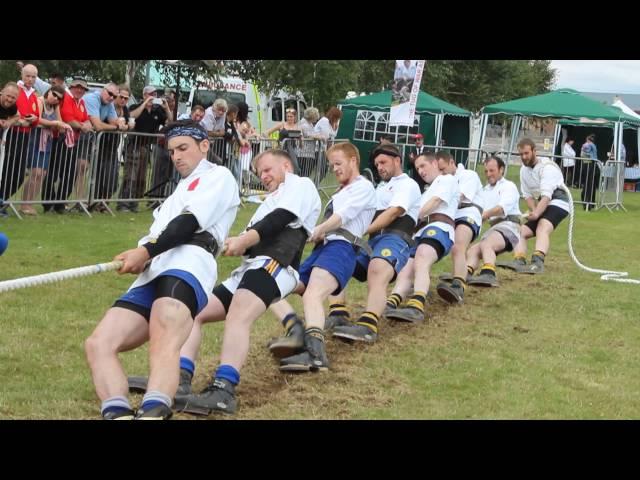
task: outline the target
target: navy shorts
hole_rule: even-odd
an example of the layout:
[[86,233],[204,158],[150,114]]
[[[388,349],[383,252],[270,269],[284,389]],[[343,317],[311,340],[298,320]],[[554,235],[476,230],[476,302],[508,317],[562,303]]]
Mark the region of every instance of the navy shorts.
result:
[[471,243],[478,237],[480,230],[480,226],[470,217],[461,217],[455,220],[455,227],[457,228],[458,225],[464,225],[468,227],[472,230],[472,236]]
[[155,281],[162,276],[170,276],[179,278],[189,285],[193,290],[195,294],[197,306],[196,314],[201,312],[206,306],[208,302],[208,297],[198,280],[191,273],[177,269],[171,269],[164,272],[152,281],[145,285],[131,289],[121,296],[116,302],[117,303],[121,301],[133,304],[138,306],[145,310],[150,310],[153,303],[156,299]]
[[321,268],[327,271],[335,277],[339,285],[337,289],[331,294],[336,295],[345,288],[349,280],[353,275],[356,265],[356,253],[352,244],[343,240],[332,240],[321,246],[314,249],[311,254],[302,264],[299,269],[300,281],[307,287],[310,278],[312,269],[315,267]]
[[361,251],[356,258],[357,265],[354,277],[360,281],[366,281],[366,273],[368,269],[369,263],[372,258],[380,258],[386,260],[395,269],[396,276],[408,262],[410,250],[409,246],[399,235],[384,233],[386,234],[380,234],[369,240],[369,245],[374,253],[370,258],[366,253]]
[[453,245],[448,233],[436,226],[427,226],[423,231],[420,237],[416,237],[416,246],[412,247],[410,253],[410,257],[414,258],[416,254],[418,246],[421,244],[429,244],[435,249],[438,254],[438,261],[449,253]]

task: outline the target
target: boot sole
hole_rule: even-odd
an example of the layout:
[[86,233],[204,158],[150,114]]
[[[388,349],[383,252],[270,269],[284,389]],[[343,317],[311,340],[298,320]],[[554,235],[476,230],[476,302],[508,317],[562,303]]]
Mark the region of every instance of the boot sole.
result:
[[424,322],[424,317],[421,319],[411,318],[404,316],[402,312],[391,312],[390,314],[385,317],[388,319],[405,322],[406,323],[411,323],[415,324]]
[[438,287],[437,290],[438,295],[449,304],[463,304],[463,298],[458,296],[455,292],[453,292],[447,287]]
[[299,365],[284,365],[279,367],[280,371],[285,372],[298,372],[302,373],[307,372],[325,372],[329,370],[327,366],[320,367],[305,365],[297,364]]
[[533,275],[537,274],[541,274],[545,271],[543,270],[532,270],[531,265],[527,265],[527,266],[519,268],[515,270],[517,273]]
[[181,413],[186,413],[201,416],[208,416],[212,414],[220,414],[231,415],[235,413],[237,407],[230,409],[225,410],[221,409],[212,409],[212,408],[194,405],[189,403],[187,399],[186,399],[184,406],[180,409],[175,409]]
[[516,265],[514,262],[510,261],[499,261],[495,263],[496,267],[498,267],[508,269],[514,271],[518,271],[521,267],[520,265]]
[[279,358],[284,358],[298,354],[302,349],[304,345],[297,346],[281,345],[271,345],[269,348],[270,352],[274,357]]
[[370,340],[351,334],[339,332],[334,332],[331,336],[341,339],[343,339],[372,344],[376,342],[377,339],[372,339]]
[[481,280],[475,279],[472,280],[468,282],[468,286],[469,285],[477,287],[489,288],[494,287],[499,287],[499,283],[493,283]]

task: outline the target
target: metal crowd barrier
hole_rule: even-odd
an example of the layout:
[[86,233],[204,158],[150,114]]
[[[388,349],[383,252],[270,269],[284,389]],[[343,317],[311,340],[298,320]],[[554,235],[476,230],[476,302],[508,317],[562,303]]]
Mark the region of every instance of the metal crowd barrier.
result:
[[45,211],[52,211],[64,212],[66,204],[76,204],[79,211],[87,213],[86,206],[89,200],[89,175],[92,153],[95,143],[95,136],[93,132],[81,133],[77,132],[68,138],[62,133],[38,126],[25,131],[16,127],[3,131],[0,152],[0,197],[4,202],[3,207],[11,209],[18,218],[35,213],[34,205],[41,204]]
[[608,160],[601,168],[602,172],[602,176],[600,188],[600,208],[604,207],[611,211],[614,209],[622,209],[626,211],[623,205],[623,198],[625,174],[625,161],[620,161]]

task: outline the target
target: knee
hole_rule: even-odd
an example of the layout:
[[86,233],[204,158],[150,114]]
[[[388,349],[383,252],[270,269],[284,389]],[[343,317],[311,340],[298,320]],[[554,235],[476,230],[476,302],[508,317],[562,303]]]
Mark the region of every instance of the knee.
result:
[[454,257],[463,256],[465,253],[466,249],[464,245],[455,242],[451,250],[451,255]]
[[385,260],[375,259],[370,262],[367,273],[367,282],[373,282],[380,283],[382,278],[384,278],[390,271],[391,267]]
[[88,361],[91,364],[100,357],[112,354],[116,355],[116,350],[113,346],[109,345],[105,338],[103,338],[98,332],[94,332],[85,340],[84,345],[85,354]]

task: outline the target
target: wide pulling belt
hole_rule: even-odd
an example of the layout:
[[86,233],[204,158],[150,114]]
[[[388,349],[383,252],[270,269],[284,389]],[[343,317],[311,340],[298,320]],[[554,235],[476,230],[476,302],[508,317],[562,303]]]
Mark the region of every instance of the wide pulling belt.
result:
[[458,209],[468,208],[471,207],[475,207],[480,213],[482,216],[483,210],[484,209],[480,206],[472,202],[463,202],[458,205]]
[[425,218],[424,222],[427,224],[435,222],[442,222],[447,224],[451,226],[455,229],[455,223],[453,219],[446,215],[441,213],[433,213],[431,214]]
[[509,215],[505,217],[501,217],[494,220],[490,220],[489,222],[491,226],[494,226],[502,222],[507,221],[513,222],[520,225],[521,217],[517,215]]
[[[567,202],[569,201],[569,198],[566,192],[563,188],[559,187],[553,191],[551,198],[553,200],[559,200]],[[540,196],[537,200],[539,201],[541,197]]]
[[343,228],[338,228],[328,233],[325,236],[325,237],[329,235],[339,235],[343,237],[350,243],[366,252],[368,256],[373,256],[373,251],[365,240],[360,237],[355,236],[354,234],[347,230]]
[[370,234],[370,239],[380,234],[391,234],[399,236],[402,240],[406,242],[409,247],[415,246],[415,242],[410,234],[398,229],[382,229],[372,236]]
[[204,231],[199,233],[194,234],[190,240],[186,242],[186,244],[198,246],[204,249],[215,257],[217,256],[218,250],[218,245],[216,240],[210,232]]

